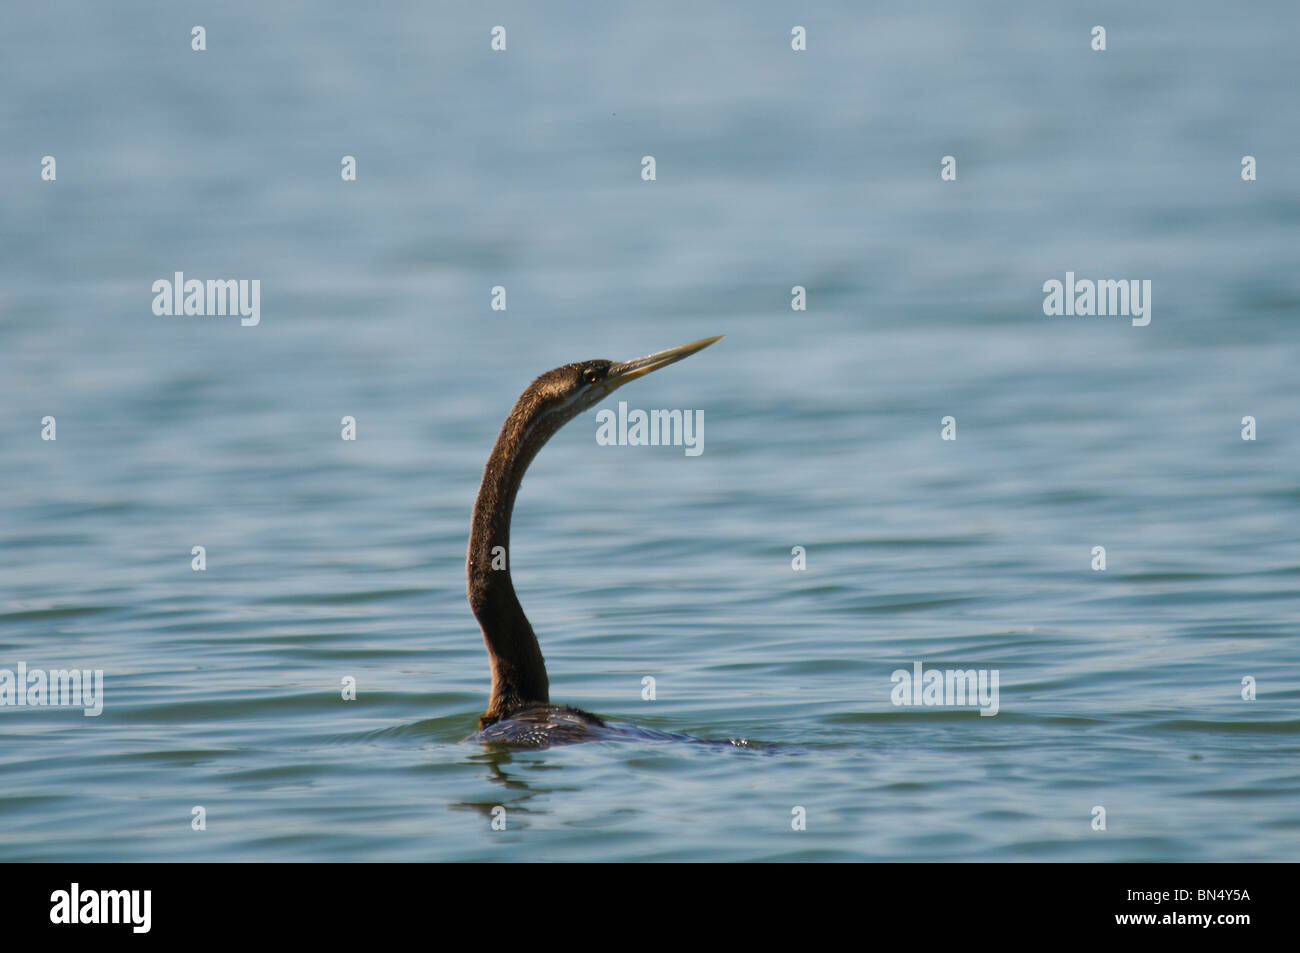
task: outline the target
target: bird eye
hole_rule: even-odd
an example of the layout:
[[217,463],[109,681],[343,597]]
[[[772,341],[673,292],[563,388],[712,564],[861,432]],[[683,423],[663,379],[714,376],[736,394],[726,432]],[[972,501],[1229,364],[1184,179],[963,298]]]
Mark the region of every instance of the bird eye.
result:
[[587,368],[583,374],[583,380],[588,384],[596,383],[600,377],[599,371],[595,368]]

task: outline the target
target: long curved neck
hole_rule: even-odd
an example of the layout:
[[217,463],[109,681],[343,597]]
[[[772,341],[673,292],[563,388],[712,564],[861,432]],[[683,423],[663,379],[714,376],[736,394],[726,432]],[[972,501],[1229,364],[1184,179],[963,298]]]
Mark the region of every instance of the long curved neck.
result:
[[536,637],[515,593],[509,569],[509,539],[511,516],[516,495],[526,467],[550,435],[530,420],[521,400],[504,424],[488,461],[473,512],[467,559],[468,599],[480,626],[490,658],[492,677],[491,700],[481,723],[486,726],[531,703],[549,704],[549,685],[544,660]]

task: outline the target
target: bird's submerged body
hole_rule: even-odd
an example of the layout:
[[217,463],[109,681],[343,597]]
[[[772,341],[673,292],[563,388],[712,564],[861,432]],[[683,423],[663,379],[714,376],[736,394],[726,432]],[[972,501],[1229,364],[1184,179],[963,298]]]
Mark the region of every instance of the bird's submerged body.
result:
[[[685,735],[610,723],[579,709],[550,703],[548,678],[540,647],[512,586],[507,557],[512,508],[524,472],[541,447],[563,424],[629,381],[688,356],[719,339],[710,338],[628,362],[600,360],[564,365],[540,376],[523,392],[503,425],[487,463],[473,513],[467,560],[468,600],[482,630],[492,670],[492,694],[478,731],[471,740],[533,748],[598,740],[697,740]],[[744,744],[732,741],[705,743]]]
[[506,717],[481,726],[480,730],[465,740],[524,748],[541,748],[592,741],[667,741],[738,747],[753,747],[751,743],[741,739],[715,740],[701,739],[687,734],[605,721],[587,712],[568,706],[546,704],[529,706]]
[[547,747],[552,745],[575,743],[602,739],[609,731],[609,726],[599,718],[587,712],[568,706],[545,704],[527,706],[505,717],[490,721],[486,717],[480,721],[480,730],[471,738],[484,743],[498,743],[522,747]]

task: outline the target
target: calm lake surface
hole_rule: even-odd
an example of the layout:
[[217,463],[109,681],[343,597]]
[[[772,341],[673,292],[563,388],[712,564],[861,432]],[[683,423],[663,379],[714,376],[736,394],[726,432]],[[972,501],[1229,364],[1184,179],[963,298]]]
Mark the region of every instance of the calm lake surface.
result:
[[[0,669],[103,669],[104,712],[0,707],[0,860],[1295,860],[1300,854],[1300,353],[1297,5],[1105,2],[1073,15],[1026,1],[972,5],[951,0],[868,11],[847,2],[804,13],[780,4],[498,5],[490,12],[420,3],[279,5],[19,4],[6,11],[0,67]],[[562,429],[534,463],[517,502],[511,553],[515,584],[547,654],[553,699],[648,728],[770,743],[762,750],[625,742],[507,753],[462,743],[487,702],[488,661],[464,595],[464,549],[477,482],[502,418],[532,376],[569,360],[633,357],[717,333],[726,340],[616,394],[632,408],[704,410],[704,449],[596,445],[594,410]],[[914,665],[999,672],[999,711],[893,705],[891,673]],[[260,318],[155,316],[151,284],[180,270],[191,278],[260,280]],[[1078,277],[1151,280],[1150,319],[1044,316],[1043,283]],[[1108,28],[1107,51],[1089,49],[1093,24]],[[807,27],[808,51],[790,50],[793,25]],[[1258,181],[1242,181],[1242,156],[1257,157]],[[507,51],[489,49],[495,24],[507,27]],[[357,157],[357,181],[341,180],[342,156]],[[942,156],[956,157],[957,180],[940,181]],[[791,310],[792,286],[807,288],[807,311]],[[206,27],[206,52],[189,48],[194,24]]]

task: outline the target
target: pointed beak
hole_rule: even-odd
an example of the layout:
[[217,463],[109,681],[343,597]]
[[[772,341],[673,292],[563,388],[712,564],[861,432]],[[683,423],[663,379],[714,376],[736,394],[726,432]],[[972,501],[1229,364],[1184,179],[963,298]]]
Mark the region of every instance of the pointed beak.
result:
[[685,358],[720,340],[724,336],[715,336],[679,346],[629,361],[613,364],[608,371],[605,381],[610,391],[630,381]]

